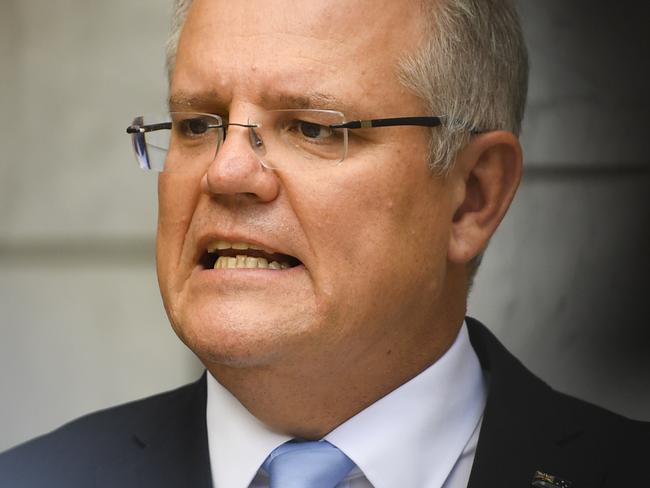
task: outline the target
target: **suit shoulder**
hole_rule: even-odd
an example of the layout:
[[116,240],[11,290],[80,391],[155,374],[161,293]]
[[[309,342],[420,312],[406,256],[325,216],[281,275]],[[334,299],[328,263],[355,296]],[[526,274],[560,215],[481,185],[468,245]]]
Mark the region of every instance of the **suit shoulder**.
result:
[[519,407],[527,406],[524,411],[547,416],[572,418],[597,427],[612,427],[638,429],[642,430],[650,424],[646,422],[633,420],[596,405],[561,392],[557,391],[533,373],[518,359],[507,350],[487,327],[471,317],[466,317],[471,343],[478,356],[484,372],[491,378],[491,382],[498,392],[496,396],[501,408],[504,403],[515,404]]
[[556,409],[552,417],[563,419],[565,425],[580,425],[580,429],[591,443],[602,446],[605,450],[614,452],[618,451],[619,457],[622,451],[632,452],[650,444],[650,422],[629,418],[588,402],[557,391],[552,390],[551,396]]
[[[489,382],[488,398],[475,461],[474,478],[505,486],[515,486],[526,480],[530,480],[537,469],[564,477],[584,486],[627,486],[638,486],[646,460],[642,459],[650,444],[650,424],[629,419],[600,407],[557,391],[529,371],[519,360],[509,353],[490,331],[477,321],[467,318],[470,338]],[[508,473],[499,468],[504,465],[512,466]]]
[[69,445],[71,441],[84,441],[88,437],[95,439],[101,438],[105,440],[133,428],[141,427],[143,420],[147,423],[154,422],[187,401],[197,387],[194,383],[148,397],[101,410],[85,415],[67,423],[53,431],[19,445],[3,454],[39,449],[43,446]]
[[6,486],[7,480],[11,480],[13,486],[33,486],[34,480],[27,483],[20,480],[33,480],[37,473],[46,473],[49,479],[65,479],[70,486],[82,486],[86,479],[90,480],[94,474],[90,471],[98,465],[107,461],[118,461],[131,446],[140,442],[137,433],[155,430],[156,426],[188,407],[201,392],[202,377],[199,381],[173,390],[85,415],[64,425],[53,431],[26,442],[0,454],[0,485]]

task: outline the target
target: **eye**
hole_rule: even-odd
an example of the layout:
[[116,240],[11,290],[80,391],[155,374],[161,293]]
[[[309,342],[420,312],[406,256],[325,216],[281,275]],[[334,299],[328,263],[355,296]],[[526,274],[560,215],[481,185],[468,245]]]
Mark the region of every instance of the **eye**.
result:
[[203,134],[207,131],[209,126],[208,121],[204,119],[200,119],[196,118],[197,119],[188,119],[183,121],[183,125],[186,132],[191,135],[196,135]]
[[196,117],[194,118],[190,118],[179,121],[178,125],[181,133],[189,137],[198,136],[204,135],[208,130],[215,126],[210,124],[210,121],[205,118]]
[[300,134],[306,138],[311,139],[320,140],[328,138],[332,135],[333,131],[329,126],[315,123],[297,120],[294,123],[295,128]]

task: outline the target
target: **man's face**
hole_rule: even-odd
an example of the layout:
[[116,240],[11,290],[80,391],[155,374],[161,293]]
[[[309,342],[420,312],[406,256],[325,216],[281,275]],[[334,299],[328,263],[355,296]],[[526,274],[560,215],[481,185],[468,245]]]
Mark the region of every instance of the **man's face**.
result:
[[[250,146],[247,129],[232,127],[214,162],[199,174],[162,173],[159,182],[159,220],[157,258],[159,280],[165,306],[176,332],[206,363],[253,366],[320,358],[342,362],[353,361],[375,346],[387,349],[437,321],[444,308],[442,296],[446,278],[449,235],[453,214],[449,181],[431,176],[426,163],[428,129],[413,127],[379,128],[349,132],[349,154],[341,165],[310,171],[274,171],[261,166]],[[415,49],[421,27],[416,2],[387,0],[295,2],[282,0],[241,2],[213,0],[195,0],[182,34],[171,89],[172,109],[220,114],[232,122],[245,123],[262,109],[291,108],[304,96],[326,101],[326,108],[343,111],[347,120],[425,114],[424,104],[398,82],[396,67],[400,56]],[[240,242],[295,258],[299,264],[288,269],[206,269],[206,248],[217,241]]]

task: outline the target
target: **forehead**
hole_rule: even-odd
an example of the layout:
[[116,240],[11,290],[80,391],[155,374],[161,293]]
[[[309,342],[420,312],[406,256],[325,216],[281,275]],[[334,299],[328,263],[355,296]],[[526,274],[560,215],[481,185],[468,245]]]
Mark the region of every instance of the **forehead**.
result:
[[194,0],[180,39],[175,70],[172,82],[172,98],[189,101],[202,98],[227,103],[238,100],[264,105],[305,106],[345,109],[351,97],[370,99],[389,90],[398,91],[403,90],[397,79],[396,66],[402,55],[416,49],[421,31],[421,13],[416,0],[326,0],[299,2],[283,0],[254,0],[233,2],[229,0]]

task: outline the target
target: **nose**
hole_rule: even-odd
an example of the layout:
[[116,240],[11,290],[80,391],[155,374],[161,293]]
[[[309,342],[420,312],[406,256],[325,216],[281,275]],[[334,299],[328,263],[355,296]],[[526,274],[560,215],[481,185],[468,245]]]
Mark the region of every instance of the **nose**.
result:
[[276,172],[263,166],[251,145],[250,128],[235,125],[231,125],[228,129],[227,136],[218,151],[214,160],[208,167],[201,181],[201,190],[205,193],[215,196],[220,195],[245,195],[255,199],[260,202],[271,202],[277,197],[280,184]]

